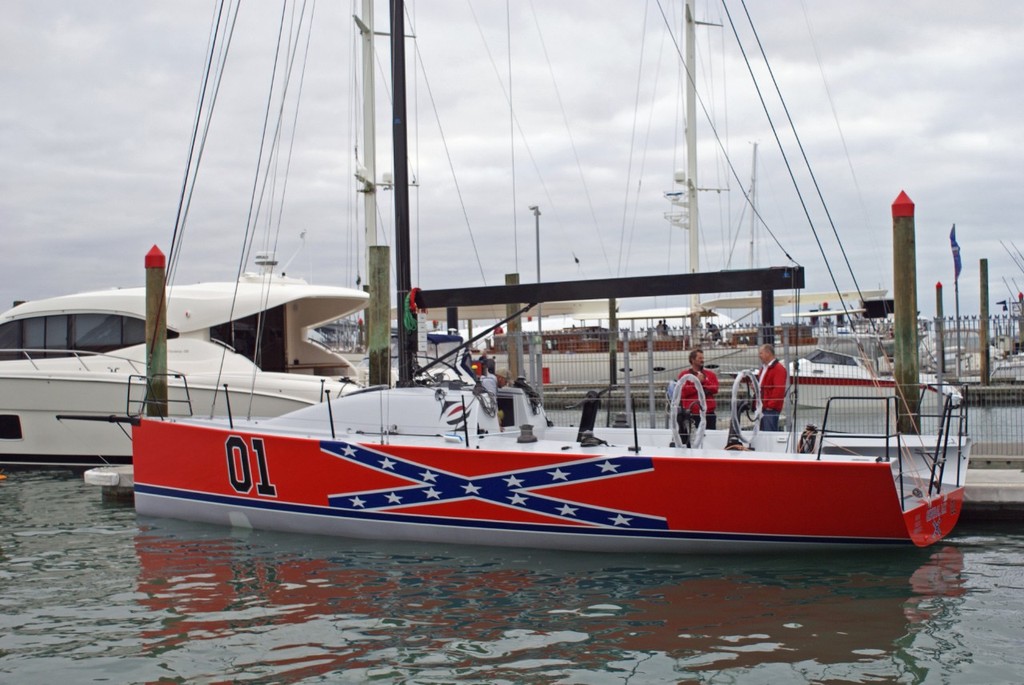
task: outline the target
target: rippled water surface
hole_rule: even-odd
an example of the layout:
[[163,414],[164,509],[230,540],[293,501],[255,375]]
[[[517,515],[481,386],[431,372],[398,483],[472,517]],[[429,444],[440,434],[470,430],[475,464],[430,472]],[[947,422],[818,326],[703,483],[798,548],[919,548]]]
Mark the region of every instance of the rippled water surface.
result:
[[16,472],[0,483],[0,683],[587,683],[1018,683],[1024,681],[1024,535],[1018,526],[961,528],[946,544],[922,551],[765,557],[620,556],[364,542],[252,532],[137,518],[130,506],[103,504],[98,491],[70,473]]

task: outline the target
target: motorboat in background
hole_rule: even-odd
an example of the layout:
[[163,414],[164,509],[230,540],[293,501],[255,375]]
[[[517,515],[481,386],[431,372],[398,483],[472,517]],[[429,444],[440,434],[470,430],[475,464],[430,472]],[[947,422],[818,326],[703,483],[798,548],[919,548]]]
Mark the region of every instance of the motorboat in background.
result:
[[[130,462],[132,446],[129,432],[116,423],[72,419],[77,416],[140,414],[146,389],[145,326],[145,288],[126,288],[82,293],[25,302],[0,315],[0,465],[86,466]],[[225,415],[273,417],[353,390],[357,371],[348,360],[309,337],[315,327],[364,309],[368,296],[360,290],[307,284],[304,280],[264,273],[246,273],[236,282],[215,282],[168,287],[167,350],[169,412],[173,415]]]
[[1018,353],[995,361],[991,373],[991,380],[1005,381],[1016,383],[1024,382],[1024,354]]
[[818,348],[790,363],[790,379],[795,379],[798,389],[798,405],[824,408],[829,399],[838,396],[860,398],[864,397],[879,398],[894,395],[895,383],[892,372],[892,360],[893,345],[891,340],[882,340],[879,336],[857,335],[839,335],[820,338]]

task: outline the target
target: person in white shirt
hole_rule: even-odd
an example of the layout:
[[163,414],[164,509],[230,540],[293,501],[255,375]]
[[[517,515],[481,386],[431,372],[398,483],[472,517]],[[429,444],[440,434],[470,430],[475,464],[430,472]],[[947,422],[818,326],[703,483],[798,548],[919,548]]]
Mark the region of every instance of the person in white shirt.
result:
[[481,369],[480,379],[480,383],[491,396],[496,398],[498,386],[497,378],[494,374],[490,372],[486,365],[483,365]]

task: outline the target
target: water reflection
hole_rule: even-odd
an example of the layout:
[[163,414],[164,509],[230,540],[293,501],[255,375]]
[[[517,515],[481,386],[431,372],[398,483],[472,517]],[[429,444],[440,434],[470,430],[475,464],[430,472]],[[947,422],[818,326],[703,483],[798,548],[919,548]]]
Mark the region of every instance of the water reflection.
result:
[[946,653],[957,654],[957,636],[950,628],[962,594],[963,555],[952,545],[918,554],[817,556],[800,559],[629,557],[343,541],[265,533],[225,534],[225,530],[164,521],[146,521],[134,541],[140,568],[136,595],[151,619],[142,637],[146,653],[158,657],[165,676],[195,680],[252,678],[287,684],[330,675],[354,682],[375,678],[383,681],[538,682],[783,682],[923,682],[934,660],[929,644],[941,642]]

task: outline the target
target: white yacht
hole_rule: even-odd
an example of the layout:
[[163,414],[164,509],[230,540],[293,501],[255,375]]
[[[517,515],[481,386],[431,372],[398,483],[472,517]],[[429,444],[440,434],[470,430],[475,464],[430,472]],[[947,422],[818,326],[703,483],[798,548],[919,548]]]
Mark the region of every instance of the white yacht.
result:
[[[119,422],[94,420],[101,415],[120,417],[140,414],[146,389],[145,328],[145,289],[140,287],[82,293],[22,303],[0,315],[0,465],[84,466],[131,462],[130,430]],[[167,352],[169,414],[176,415],[255,417],[276,416],[354,390],[357,370],[347,359],[309,338],[312,329],[364,309],[368,294],[349,288],[311,285],[299,279],[262,273],[243,275],[238,282],[220,282],[168,287]]]

